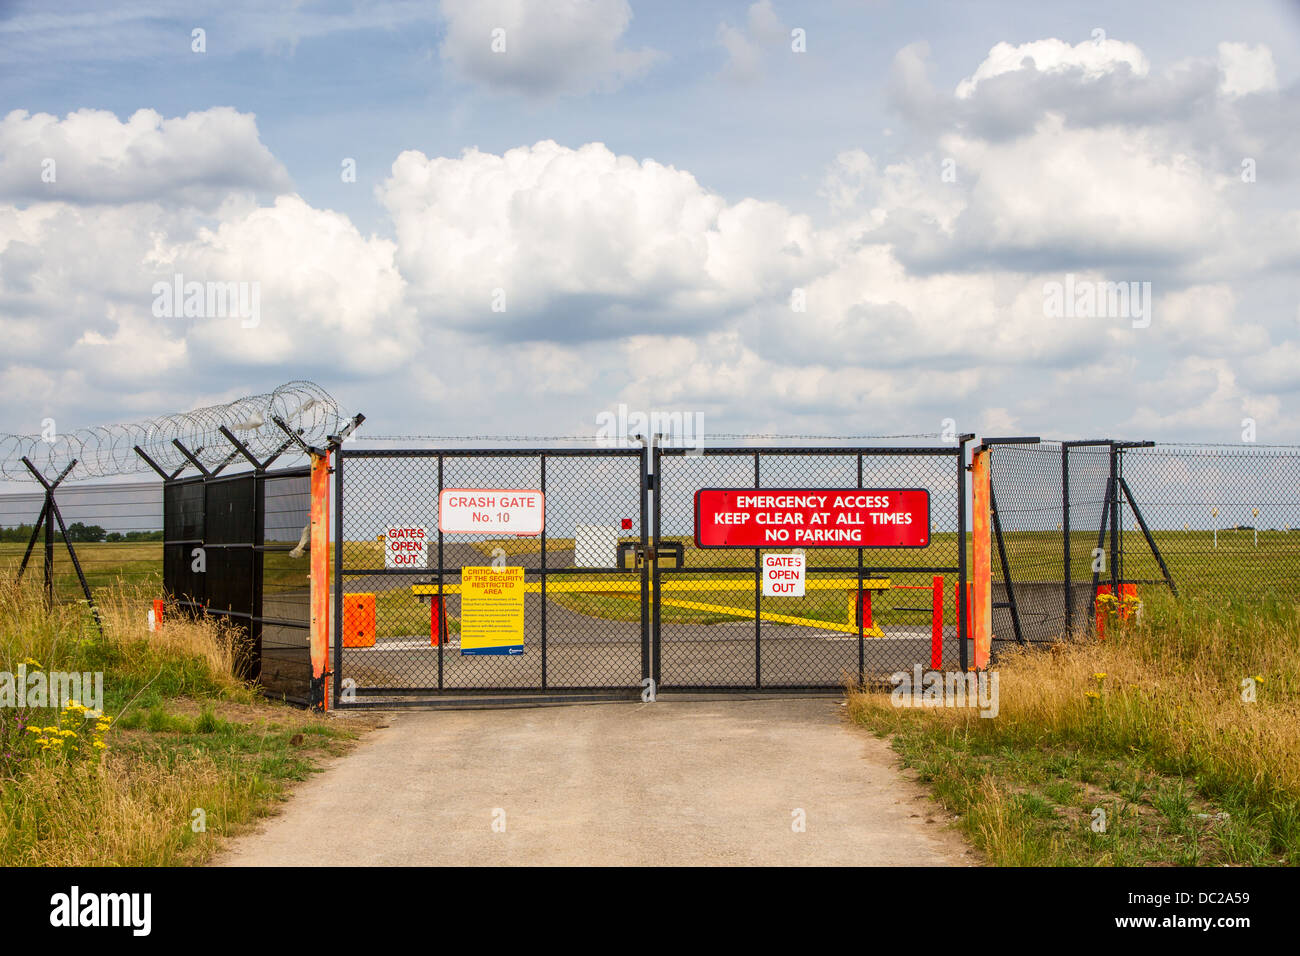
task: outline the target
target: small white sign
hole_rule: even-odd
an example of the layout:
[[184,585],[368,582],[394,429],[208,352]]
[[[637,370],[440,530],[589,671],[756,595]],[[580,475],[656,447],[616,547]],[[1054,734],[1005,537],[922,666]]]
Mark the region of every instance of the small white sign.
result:
[[428,568],[428,542],[429,538],[426,527],[420,526],[390,526],[385,530],[384,541],[385,569],[416,568]]
[[533,536],[541,534],[544,527],[544,496],[540,490],[514,489],[444,489],[439,498],[439,529],[446,534],[483,534],[499,536]]
[[575,525],[575,546],[574,567],[612,568],[617,566],[619,529],[615,526],[587,525]]
[[797,596],[801,597],[805,595],[805,555],[800,553],[774,554],[766,553],[762,556],[763,587],[762,591],[763,596]]

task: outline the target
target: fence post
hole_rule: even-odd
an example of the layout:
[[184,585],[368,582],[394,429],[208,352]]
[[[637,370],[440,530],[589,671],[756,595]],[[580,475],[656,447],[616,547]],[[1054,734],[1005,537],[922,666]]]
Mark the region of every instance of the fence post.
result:
[[1070,517],[1068,444],[1063,442],[1061,448],[1062,504],[1063,547],[1064,567],[1065,631],[1067,637],[1073,633],[1072,576],[1070,534]]
[[52,513],[53,493],[47,487],[45,497],[45,512],[47,516],[44,538],[43,580],[47,602],[52,606],[54,602],[53,579],[54,549],[54,539]]
[[312,668],[311,691],[311,704],[314,709],[323,711],[327,709],[326,675],[328,670],[329,636],[329,451],[313,450],[311,454],[310,557],[311,645],[310,652]]
[[1110,506],[1110,575],[1113,595],[1118,595],[1120,578],[1118,529],[1119,525],[1119,493],[1118,482],[1120,449],[1113,441],[1110,446],[1110,475],[1109,490],[1111,495]]
[[975,437],[972,433],[959,436],[959,445],[957,457],[958,494],[957,499],[958,585],[957,616],[957,631],[959,654],[959,668],[964,673],[968,668],[968,651],[966,642],[969,631],[968,622],[969,611],[967,597],[968,576],[966,554],[966,501],[967,483],[966,444]]
[[989,464],[991,449],[981,446],[973,452],[971,470],[973,507],[972,516],[973,588],[973,607],[969,612],[974,651],[974,669],[978,671],[988,669],[991,652],[991,541],[990,498],[991,486]]

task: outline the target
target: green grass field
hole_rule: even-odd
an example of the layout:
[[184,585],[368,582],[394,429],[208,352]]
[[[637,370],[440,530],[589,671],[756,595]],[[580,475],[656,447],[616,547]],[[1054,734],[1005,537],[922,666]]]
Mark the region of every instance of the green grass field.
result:
[[[1154,537],[1181,593],[1225,600],[1300,596],[1300,532],[1260,531],[1257,542],[1252,531],[1219,531],[1217,549],[1212,531],[1154,531]],[[890,577],[898,588],[873,595],[873,613],[879,623],[925,626],[930,621],[930,574],[907,572],[912,566],[955,566],[958,543],[956,534],[935,534],[928,549],[866,550],[864,565],[893,569],[874,572]],[[99,592],[121,581],[148,592],[162,593],[162,544],[157,542],[79,544],[77,552],[91,589]],[[672,580],[701,582],[700,600],[752,612],[755,602],[752,590],[709,593],[708,581],[752,575],[752,550],[700,550],[688,537],[670,537],[684,546],[685,566],[736,567],[736,574],[673,573]],[[1004,540],[1013,581],[1060,581],[1064,560],[1060,533],[1005,530]],[[381,592],[377,600],[379,638],[428,633],[428,606],[406,590]],[[607,620],[637,620],[641,616],[635,576],[629,571],[629,594],[551,593],[549,599],[573,610]],[[848,621],[848,592],[810,591],[806,598],[764,598],[763,610],[835,623]],[[264,555],[265,593],[304,591],[308,586],[307,557],[293,558],[281,551]],[[1159,580],[1163,575],[1140,531],[1124,530],[1123,574],[1126,579]],[[1080,531],[1071,537],[1071,568],[1075,582],[1090,582],[1097,536]],[[660,618],[667,623],[724,623],[741,619],[738,615],[663,605]],[[66,549],[58,545],[55,554],[55,588],[62,599],[77,600],[81,593]],[[476,542],[486,565],[498,547],[510,557],[539,552],[540,539],[524,538]],[[345,559],[351,567],[382,566],[382,546],[373,540],[345,544]],[[808,550],[810,569],[835,565],[856,567],[857,555],[852,549]],[[0,543],[0,573],[16,568],[25,549],[23,544]],[[573,549],[572,539],[548,538],[548,551],[559,553]],[[26,572],[39,581],[43,552],[36,550]],[[956,575],[946,575],[945,610],[951,616],[951,590]],[[447,622],[452,633],[458,633],[458,623],[453,615]],[[1001,567],[994,553],[995,581],[1001,577]],[[967,535],[967,562],[973,560]]]

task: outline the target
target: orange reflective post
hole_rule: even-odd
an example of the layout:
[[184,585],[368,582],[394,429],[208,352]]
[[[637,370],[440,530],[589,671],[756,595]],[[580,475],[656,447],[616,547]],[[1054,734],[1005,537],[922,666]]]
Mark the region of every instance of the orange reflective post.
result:
[[991,609],[991,529],[989,449],[980,447],[972,455],[972,478],[973,584],[971,628],[974,650],[974,670],[985,670],[988,666],[991,653]]
[[328,670],[329,644],[329,454],[311,455],[310,493],[310,600],[311,606],[310,653],[312,669],[312,704],[315,709],[326,710],[328,706],[325,676]]

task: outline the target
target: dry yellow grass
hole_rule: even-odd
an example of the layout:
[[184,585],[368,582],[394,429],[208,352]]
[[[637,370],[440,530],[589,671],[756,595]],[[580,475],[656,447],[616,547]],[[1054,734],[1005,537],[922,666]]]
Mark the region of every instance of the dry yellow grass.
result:
[[154,633],[147,628],[148,597],[120,587],[108,594],[101,609],[105,628],[102,637],[82,605],[46,607],[37,589],[0,578],[0,670],[16,671],[18,664],[33,659],[46,671],[102,671],[105,711],[115,719],[106,736],[110,749],[97,759],[76,759],[24,750],[20,723],[49,724],[60,718],[51,708],[5,711],[0,736],[0,865],[163,865],[200,862],[217,849],[216,836],[232,833],[272,808],[290,781],[305,778],[322,755],[338,751],[356,732],[332,726],[320,717],[264,701],[234,673],[238,652],[231,633],[216,621],[172,616]]
[[[952,708],[910,710],[894,708],[887,693],[854,693],[849,701],[852,715],[871,728],[952,749],[953,754],[1010,755],[1003,769],[1039,762],[1048,751],[1095,756],[1193,784],[1200,799],[1231,802],[1247,815],[1256,814],[1274,841],[1273,851],[1296,852],[1300,826],[1300,609],[1290,603],[1248,607],[1180,602],[1158,593],[1149,594],[1143,618],[1120,630],[1112,624],[1109,640],[1060,643],[1045,649],[1009,651],[994,665],[999,677],[999,713],[983,719],[976,710]],[[998,845],[994,859],[1023,859],[1015,845],[1017,826],[1007,822],[1008,782],[990,780],[986,761],[960,758],[947,785],[967,813],[966,828],[982,846]]]

